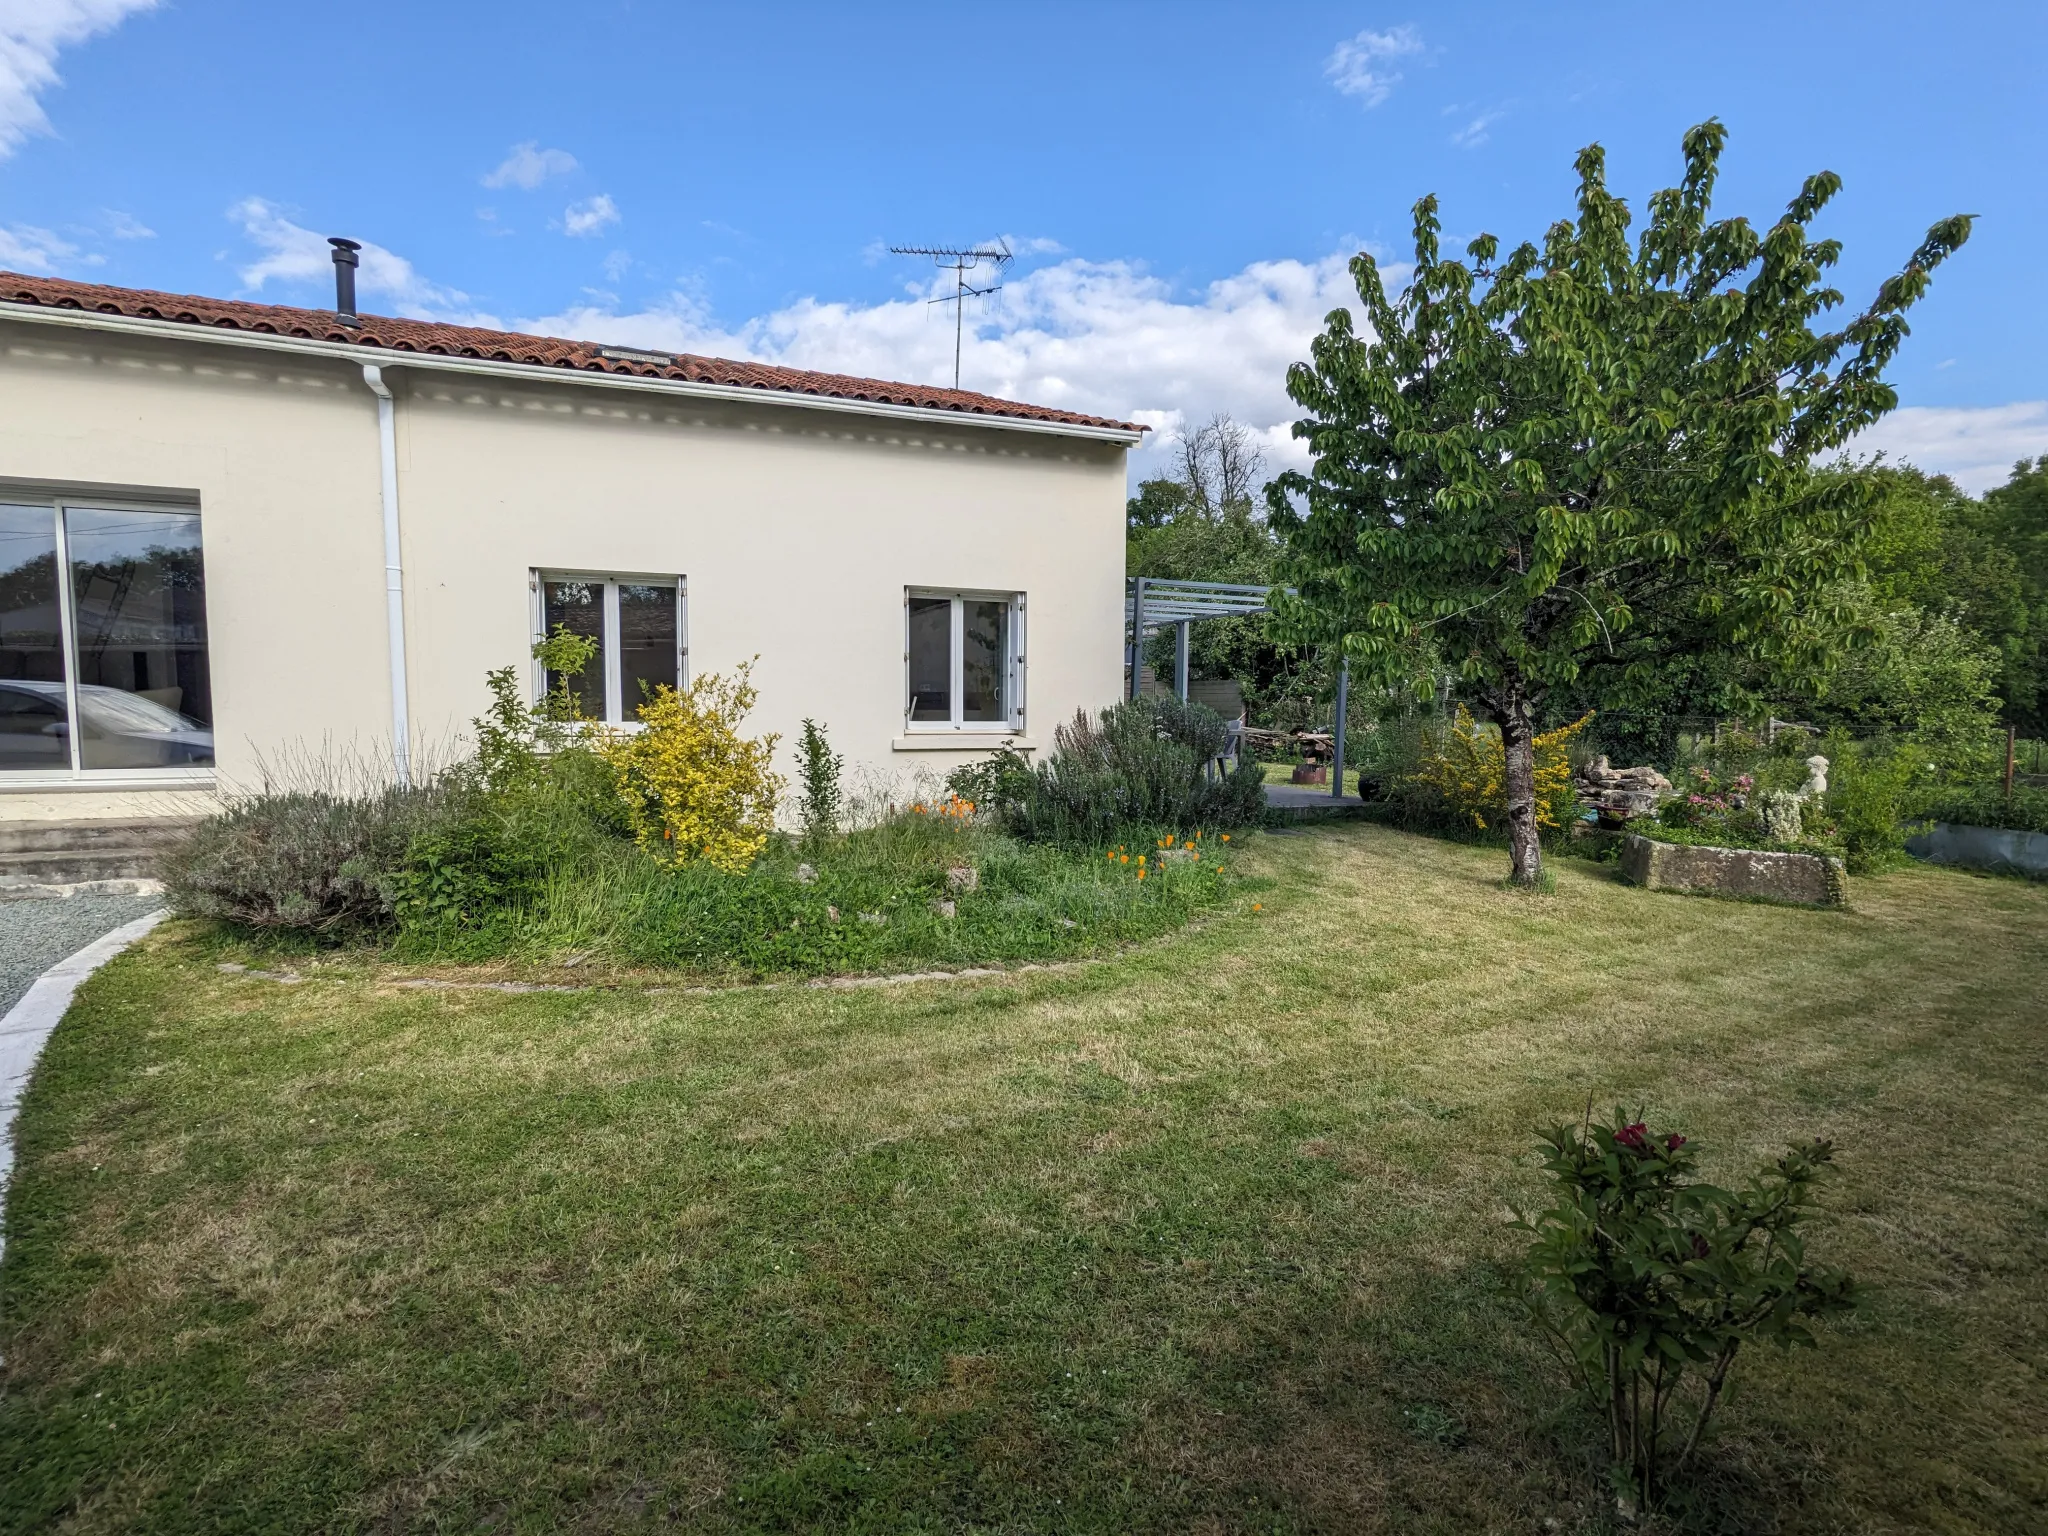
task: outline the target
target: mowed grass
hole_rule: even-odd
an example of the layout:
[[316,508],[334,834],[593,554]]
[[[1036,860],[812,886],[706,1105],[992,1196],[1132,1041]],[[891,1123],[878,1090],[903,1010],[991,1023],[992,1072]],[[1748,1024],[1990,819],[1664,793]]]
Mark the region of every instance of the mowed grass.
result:
[[1536,1196],[1531,1128],[1620,1102],[1700,1138],[1731,1177],[1793,1137],[1832,1136],[1842,1165],[1816,1245],[1867,1283],[1868,1305],[1809,1354],[1746,1358],[1685,1524],[1706,1530],[2026,1532],[2048,1522],[2048,1075],[2048,888],[1922,869],[1852,883],[1853,912],[1808,912],[1639,892],[1568,861],[1550,898],[1501,889],[1503,854],[1352,824],[1256,838],[1243,857],[1274,882],[1181,933],[1104,962],[995,980],[688,993],[621,984],[575,995],[403,990],[363,962],[301,963],[297,986],[219,972],[217,944],[174,926],[94,978],[53,1040],[24,1112],[0,1303],[0,1525],[9,1530],[1589,1531],[1604,1528],[1596,1433],[1501,1295],[1509,1206]]

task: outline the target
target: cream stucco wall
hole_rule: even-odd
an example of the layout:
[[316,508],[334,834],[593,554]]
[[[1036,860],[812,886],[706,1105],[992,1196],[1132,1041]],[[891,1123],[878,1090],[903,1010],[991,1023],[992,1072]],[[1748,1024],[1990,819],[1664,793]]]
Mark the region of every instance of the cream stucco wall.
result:
[[[483,672],[525,659],[530,641],[529,573],[537,567],[685,576],[691,668],[722,670],[758,654],[756,727],[781,733],[784,771],[799,721],[816,717],[848,758],[885,776],[944,769],[983,750],[909,751],[903,727],[903,601],[906,586],[964,587],[1026,594],[1026,740],[1046,744],[1057,721],[1115,698],[1121,674],[1124,451],[1121,445],[1000,429],[412,370],[385,359],[397,406],[412,731],[421,756],[446,760],[484,703]],[[375,764],[389,748],[389,703],[375,401],[351,362],[242,353],[202,342],[55,330],[0,319],[0,484],[126,490],[197,502],[202,518],[221,784],[231,790],[256,784],[266,768],[341,757]],[[81,816],[127,804],[111,792],[64,792]],[[31,796],[0,784],[0,818],[30,812]]]

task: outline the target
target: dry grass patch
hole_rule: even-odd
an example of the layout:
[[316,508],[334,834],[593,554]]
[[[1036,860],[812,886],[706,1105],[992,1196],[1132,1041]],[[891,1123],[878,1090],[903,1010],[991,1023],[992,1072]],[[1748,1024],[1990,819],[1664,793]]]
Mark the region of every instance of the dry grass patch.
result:
[[655,990],[640,977],[575,994],[400,990],[366,963],[305,963],[294,987],[221,972],[208,945],[174,927],[94,980],[55,1039],[26,1109],[0,1308],[0,1530],[524,1529],[1254,1531],[1597,1530],[1602,1504],[1589,1427],[1500,1297],[1508,1203],[1531,1197],[1530,1127],[1600,1103],[1641,1104],[1707,1142],[1731,1173],[1790,1136],[1833,1135],[1843,1160],[1822,1242],[1871,1286],[1871,1304],[1811,1357],[1756,1360],[1729,1411],[1692,1524],[1701,1529],[2016,1531],[2043,1522],[2047,1104],[2048,890],[1923,870],[1854,883],[1851,913],[1805,912],[1641,893],[1568,863],[1551,898],[1500,890],[1500,854],[1351,825],[1260,841],[1245,853],[1275,884],[1193,929],[1093,966],[974,981],[851,989]]

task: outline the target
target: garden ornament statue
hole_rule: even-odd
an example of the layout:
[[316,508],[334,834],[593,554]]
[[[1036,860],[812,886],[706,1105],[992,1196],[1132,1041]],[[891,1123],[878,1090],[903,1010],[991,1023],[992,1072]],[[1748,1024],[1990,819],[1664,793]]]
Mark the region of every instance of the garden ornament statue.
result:
[[1803,835],[1804,807],[1809,802],[1818,803],[1827,790],[1829,761],[1825,756],[1816,755],[1805,760],[1809,776],[1798,790],[1765,792],[1756,798],[1755,806],[1767,835],[1780,842],[1795,842]]

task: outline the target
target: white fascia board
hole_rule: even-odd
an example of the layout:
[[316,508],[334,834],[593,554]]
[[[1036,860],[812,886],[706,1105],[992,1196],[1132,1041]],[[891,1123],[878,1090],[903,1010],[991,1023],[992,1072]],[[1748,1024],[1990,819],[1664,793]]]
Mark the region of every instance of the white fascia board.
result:
[[1142,431],[865,401],[788,391],[614,374],[601,371],[496,361],[226,329],[183,322],[0,302],[0,320],[158,337],[188,342],[319,357],[355,366],[368,362],[386,368],[403,367],[537,383],[558,383],[833,412],[940,426],[984,428],[1134,445],[1142,440]]

